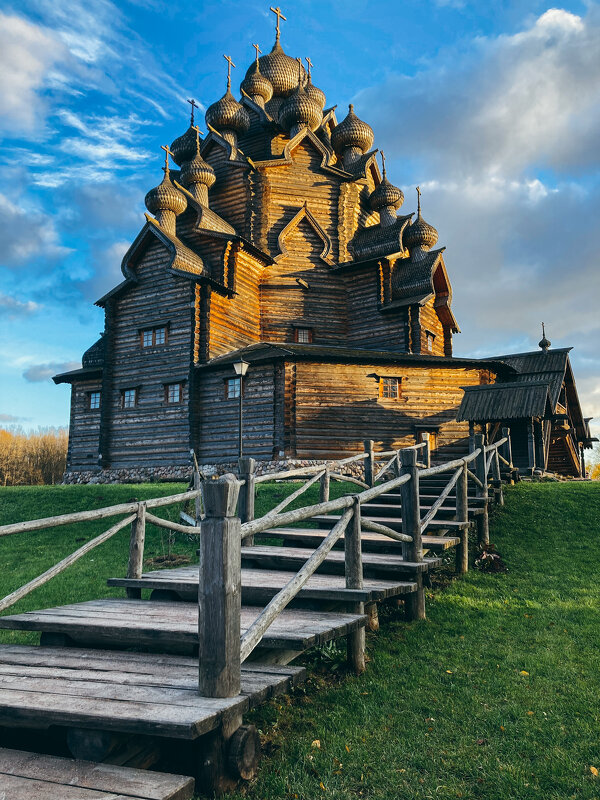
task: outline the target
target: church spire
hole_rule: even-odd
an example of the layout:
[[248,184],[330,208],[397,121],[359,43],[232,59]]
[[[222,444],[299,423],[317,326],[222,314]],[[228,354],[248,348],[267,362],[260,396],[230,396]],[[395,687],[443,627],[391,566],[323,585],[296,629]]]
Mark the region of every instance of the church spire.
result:
[[538,344],[544,353],[547,353],[552,343],[546,338],[545,331],[545,325],[542,321],[542,338]]

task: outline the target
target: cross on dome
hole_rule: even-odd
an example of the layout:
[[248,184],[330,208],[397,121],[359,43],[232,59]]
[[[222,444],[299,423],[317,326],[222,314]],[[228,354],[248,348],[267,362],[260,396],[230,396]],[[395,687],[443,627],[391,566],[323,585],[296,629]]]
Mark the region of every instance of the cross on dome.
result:
[[309,80],[311,76],[311,70],[314,65],[310,58],[311,57],[305,57],[305,60],[307,64],[307,69]]
[[280,20],[282,19],[287,22],[287,18],[283,14],[279,6],[275,8],[271,7],[270,6],[270,10],[275,14],[277,18],[276,29],[276,42],[279,42],[280,36]]
[[193,99],[188,99],[187,101],[191,106],[191,121],[190,123],[191,127],[194,127],[194,115],[195,109],[199,109],[199,105],[196,103],[195,99],[191,98]]
[[382,149],[380,152],[382,164],[382,168],[383,178],[384,180],[386,177],[386,172],[385,157],[384,152]]
[[173,157],[170,147],[167,145],[161,145],[161,149],[165,150],[165,165],[163,169],[166,175],[169,175],[169,156]]
[[421,212],[421,193],[420,186],[416,186],[416,190],[418,197],[418,216],[420,216]]
[[258,70],[259,64],[259,56],[262,52],[258,44],[253,44],[251,45],[255,48],[256,54],[256,64]]
[[231,67],[236,67],[236,66],[233,62],[230,56],[226,55],[223,56],[228,63],[227,89],[231,89]]

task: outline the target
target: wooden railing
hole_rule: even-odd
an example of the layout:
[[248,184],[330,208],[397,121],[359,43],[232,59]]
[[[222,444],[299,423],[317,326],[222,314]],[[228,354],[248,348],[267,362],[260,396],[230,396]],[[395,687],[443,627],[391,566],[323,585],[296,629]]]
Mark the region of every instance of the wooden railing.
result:
[[[491,480],[497,501],[501,499],[503,463],[508,476],[513,471],[508,428],[503,430],[503,439],[486,447],[483,435],[474,436],[471,454],[431,468],[427,442],[376,456],[387,460],[378,471],[371,441],[365,442],[365,452],[336,462],[256,476],[254,459],[240,459],[239,479],[232,475],[206,481],[184,493],[31,521],[0,526],[0,537],[124,514],[124,518],[35,579],[0,601],[0,611],[5,610],[130,524],[130,547],[127,577],[137,579],[142,577],[146,523],[191,535],[199,538],[199,690],[206,697],[227,697],[240,693],[240,664],[247,659],[278,615],[294,598],[344,535],[346,588],[359,590],[363,585],[361,530],[373,531],[402,543],[405,560],[417,564],[424,561],[423,535],[456,486],[455,519],[464,523],[457,560],[458,572],[468,570],[468,481],[474,484],[481,511],[476,518],[479,542],[489,543],[488,510],[488,488]],[[326,536],[295,576],[276,594],[245,633],[241,636],[241,542],[250,543],[256,534],[335,512],[342,513]],[[265,481],[295,479],[302,476],[308,480],[260,519],[253,519],[256,485]],[[401,497],[402,533],[362,517],[361,508],[365,503],[399,489]],[[185,525],[155,516],[150,509],[204,497],[204,517],[199,525]],[[426,515],[421,519],[420,481],[450,472],[450,477]],[[417,591],[406,596],[407,619],[425,619],[425,598],[422,572],[415,572]],[[349,636],[349,658],[356,672],[364,669],[364,627]],[[330,478],[356,483],[363,491],[329,500]],[[289,505],[320,480],[320,502],[294,510],[286,510]],[[344,465],[365,460],[365,481],[338,472]],[[382,483],[378,481],[392,468],[394,477]],[[129,597],[141,597],[141,589],[128,589]],[[363,603],[354,603],[353,612],[364,613]]]

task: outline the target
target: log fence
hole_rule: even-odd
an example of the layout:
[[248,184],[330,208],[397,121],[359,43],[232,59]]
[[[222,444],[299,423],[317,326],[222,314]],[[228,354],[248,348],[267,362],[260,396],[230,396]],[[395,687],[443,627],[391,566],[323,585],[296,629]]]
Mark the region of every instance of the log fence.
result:
[[[503,429],[503,438],[487,446],[481,433],[475,436],[468,456],[431,467],[428,442],[376,455],[387,460],[378,470],[372,442],[367,439],[363,453],[335,462],[257,476],[254,458],[240,459],[239,476],[226,475],[216,480],[196,481],[187,492],[86,511],[0,526],[0,537],[125,514],[125,517],[38,577],[0,600],[0,612],[5,610],[127,526],[131,525],[127,578],[142,578],[146,527],[147,523],[198,537],[200,546],[199,617],[199,694],[208,697],[231,697],[240,693],[240,665],[248,659],[278,615],[292,601],[343,535],[345,580],[347,589],[360,589],[363,585],[361,534],[365,529],[402,542],[404,559],[417,564],[424,561],[423,534],[455,490],[455,519],[463,523],[456,557],[459,574],[468,570],[469,481],[473,482],[478,503],[477,530],[480,543],[489,543],[488,508],[488,485],[502,483],[501,463],[506,466],[505,477],[513,474],[509,430]],[[241,544],[252,542],[254,535],[339,511],[328,534],[296,574],[276,594],[242,636],[240,624],[241,586]],[[266,481],[306,478],[306,482],[259,519],[254,519],[255,486]],[[401,498],[402,532],[364,517],[361,508],[372,500],[399,489]],[[155,516],[150,509],[194,500],[199,524],[185,525]],[[432,506],[421,519],[421,481],[451,473]],[[416,572],[417,591],[406,596],[407,619],[425,619],[425,599],[422,572]],[[348,660],[357,672],[364,670],[364,627],[348,635]],[[343,480],[359,486],[362,492],[329,500],[330,480]],[[319,481],[319,503],[288,511],[289,505]],[[344,466],[362,460],[365,465],[365,482],[337,471]],[[129,589],[129,597],[140,597],[140,589]],[[362,614],[365,608],[358,602],[351,610]],[[392,470],[392,479],[380,482]]]

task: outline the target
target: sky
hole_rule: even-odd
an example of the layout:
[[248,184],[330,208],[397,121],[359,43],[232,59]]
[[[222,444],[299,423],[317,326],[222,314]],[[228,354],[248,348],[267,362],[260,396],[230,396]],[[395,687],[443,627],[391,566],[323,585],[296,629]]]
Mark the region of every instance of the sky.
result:
[[[537,349],[543,320],[553,347],[573,346],[572,360],[585,416],[597,416],[591,427],[600,436],[600,282],[596,238],[600,204],[600,4],[573,0],[554,6],[535,0],[379,0],[298,0],[283,8],[282,45],[291,56],[312,57],[314,80],[343,119],[348,102],[375,130],[375,145],[386,152],[388,177],[406,193],[402,214],[416,209],[415,185],[421,185],[423,217],[437,227],[453,289],[453,308],[463,333],[454,338],[456,356],[486,356]],[[203,110],[225,92],[226,52],[235,62],[233,85],[237,89],[253,56],[254,41],[267,53],[274,41],[274,17],[267,2],[155,0],[21,0],[17,3],[0,2],[0,425],[53,426],[69,424],[69,386],[52,384],[51,375],[80,366],[82,352],[97,339],[104,320],[94,301],[121,280],[120,260],[144,222],[144,194],[161,180],[162,146],[185,131],[189,123],[188,98],[195,98]]]

